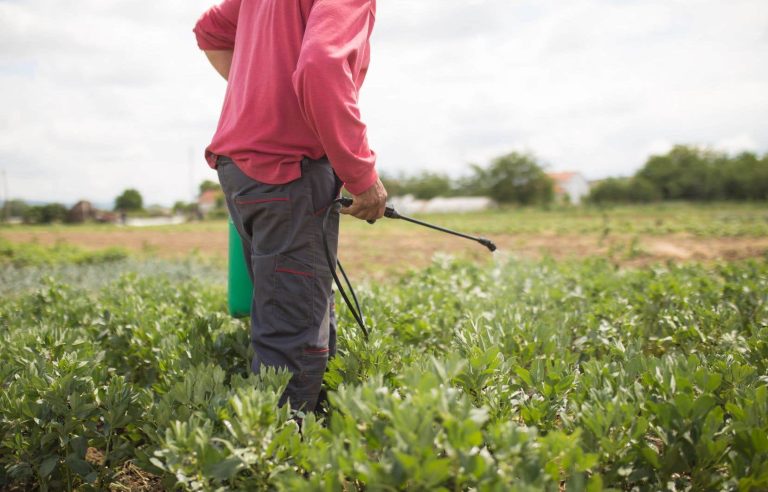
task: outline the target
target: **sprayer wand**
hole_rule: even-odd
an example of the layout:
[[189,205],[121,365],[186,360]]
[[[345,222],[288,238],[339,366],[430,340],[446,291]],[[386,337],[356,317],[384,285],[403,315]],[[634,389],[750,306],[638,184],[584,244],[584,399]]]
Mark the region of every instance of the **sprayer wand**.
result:
[[[493,242],[488,239],[469,235],[431,224],[406,216],[400,214],[391,206],[386,207],[384,217],[392,219],[399,219],[439,231],[474,241],[480,243],[492,252],[496,251],[497,247]],[[353,200],[349,198],[341,198],[340,204],[345,207],[352,206]],[[369,221],[369,223],[373,223],[373,221]]]
[[[328,207],[324,218],[322,227],[323,233],[323,241],[328,265],[338,289],[350,310],[355,320],[361,329],[366,340],[369,332],[365,324],[364,316],[356,295],[341,264],[337,259],[337,264],[349,288],[354,304],[350,300],[345,291],[338,276],[335,271],[335,265],[332,264],[332,259],[328,245],[326,235],[326,224],[329,216],[335,207]],[[469,235],[415,219],[398,213],[392,206],[386,207],[384,216],[387,218],[403,220],[409,222],[442,232],[474,241],[479,243],[486,247],[489,251],[494,252],[497,248],[495,244],[488,239]],[[335,200],[334,205],[339,204],[343,207],[350,207],[354,201],[350,198],[343,197]],[[372,224],[376,221],[367,221]]]

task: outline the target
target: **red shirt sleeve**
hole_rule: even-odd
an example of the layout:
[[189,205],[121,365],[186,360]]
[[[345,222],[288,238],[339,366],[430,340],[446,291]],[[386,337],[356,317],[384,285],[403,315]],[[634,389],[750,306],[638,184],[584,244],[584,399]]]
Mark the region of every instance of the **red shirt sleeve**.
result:
[[233,50],[234,46],[238,17],[240,8],[241,0],[224,0],[222,3],[211,8],[203,14],[197,22],[193,31],[195,33],[198,45],[201,50]]
[[375,168],[376,155],[368,146],[366,125],[362,122],[358,102],[358,92],[364,78],[369,59],[369,41],[374,22],[374,0],[316,0],[309,15],[296,70],[293,75],[293,83],[303,117],[318,138],[337,175],[345,182],[345,187],[353,194],[360,194],[374,184],[378,178]]

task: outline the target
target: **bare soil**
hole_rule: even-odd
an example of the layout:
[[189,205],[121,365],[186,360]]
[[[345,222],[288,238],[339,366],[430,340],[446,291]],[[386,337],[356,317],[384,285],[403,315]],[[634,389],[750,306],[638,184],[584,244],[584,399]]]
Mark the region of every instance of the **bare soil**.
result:
[[[699,237],[688,234],[674,234],[659,236],[535,233],[497,235],[490,238],[500,247],[495,257],[574,259],[597,256],[608,258],[620,266],[638,267],[661,262],[695,261],[700,262],[729,261],[768,256],[768,237]],[[381,278],[413,268],[419,268],[428,264],[435,254],[441,253],[477,261],[491,261],[492,255],[481,245],[424,229],[412,228],[374,228],[356,228],[348,232],[342,231],[340,246],[340,257],[349,270],[377,278]],[[192,254],[225,260],[227,253],[227,236],[225,228],[220,231],[130,229],[114,231],[84,231],[75,228],[71,230],[3,231],[3,238],[18,243],[32,242],[48,245],[64,242],[91,250],[118,247],[144,255],[163,258],[183,257]]]

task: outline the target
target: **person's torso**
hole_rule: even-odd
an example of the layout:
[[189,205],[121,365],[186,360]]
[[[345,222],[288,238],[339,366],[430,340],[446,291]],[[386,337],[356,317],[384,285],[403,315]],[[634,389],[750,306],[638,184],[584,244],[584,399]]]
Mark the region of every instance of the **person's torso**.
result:
[[[232,157],[244,171],[253,177],[275,182],[295,179],[299,163],[304,156],[317,159],[324,154],[322,146],[303,118],[291,79],[296,69],[310,13],[315,2],[335,0],[242,0],[238,18],[235,45],[225,98],[217,130],[209,149],[209,159],[215,153]],[[370,48],[367,42],[364,51],[350,68],[358,90],[362,85],[370,60]],[[374,14],[375,4],[372,0],[371,10]]]

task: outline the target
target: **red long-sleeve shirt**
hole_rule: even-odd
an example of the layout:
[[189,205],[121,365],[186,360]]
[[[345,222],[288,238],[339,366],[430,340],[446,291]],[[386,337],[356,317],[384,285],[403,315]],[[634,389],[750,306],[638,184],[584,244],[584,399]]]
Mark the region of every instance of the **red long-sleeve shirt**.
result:
[[301,177],[300,162],[304,156],[316,159],[326,155],[349,191],[358,195],[376,182],[375,153],[369,148],[365,126],[360,116],[357,98],[370,62],[370,36],[375,20],[375,0],[225,0],[203,14],[193,29],[201,50],[234,50],[223,108],[215,135],[206,150],[206,160],[215,168],[215,155],[226,155],[232,158],[243,172],[256,180],[271,184],[283,184]]

